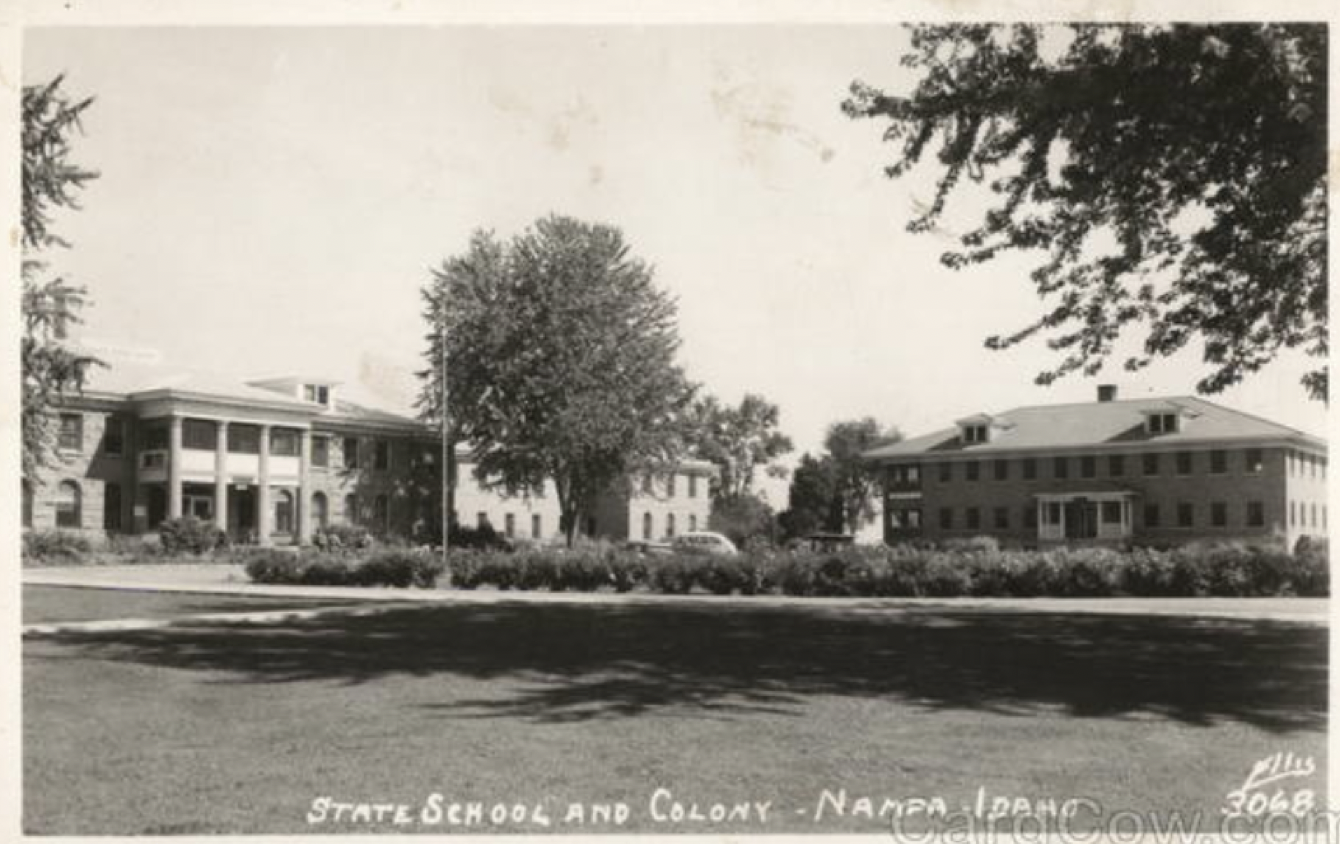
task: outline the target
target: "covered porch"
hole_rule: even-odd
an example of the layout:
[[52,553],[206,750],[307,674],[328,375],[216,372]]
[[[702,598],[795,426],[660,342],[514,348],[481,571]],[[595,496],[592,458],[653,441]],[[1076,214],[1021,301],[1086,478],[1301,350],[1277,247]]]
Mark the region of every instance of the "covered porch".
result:
[[1058,493],[1041,493],[1036,496],[1038,539],[1043,542],[1118,541],[1130,538],[1133,534],[1133,516],[1135,492],[1126,490],[1108,491],[1082,491]]

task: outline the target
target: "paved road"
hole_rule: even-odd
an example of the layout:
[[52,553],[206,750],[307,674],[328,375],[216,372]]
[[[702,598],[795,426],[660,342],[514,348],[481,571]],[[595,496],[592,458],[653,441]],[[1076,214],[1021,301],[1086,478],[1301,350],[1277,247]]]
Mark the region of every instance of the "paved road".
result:
[[809,598],[782,596],[675,596],[643,594],[519,592],[265,585],[250,584],[241,566],[204,564],[29,568],[23,570],[23,584],[32,585],[236,595],[347,599],[353,601],[417,601],[470,603],[529,602],[545,604],[647,604],[695,602],[757,606],[787,606],[831,609],[842,608],[854,612],[875,612],[934,607],[965,610],[1150,615],[1277,620],[1320,626],[1328,625],[1329,601],[1323,598]]

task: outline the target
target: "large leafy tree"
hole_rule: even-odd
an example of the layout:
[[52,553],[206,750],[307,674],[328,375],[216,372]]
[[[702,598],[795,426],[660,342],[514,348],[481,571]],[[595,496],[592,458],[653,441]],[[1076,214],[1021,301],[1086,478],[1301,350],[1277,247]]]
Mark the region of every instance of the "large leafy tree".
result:
[[831,458],[826,455],[816,457],[806,453],[801,458],[791,477],[788,499],[788,509],[779,514],[778,521],[783,533],[789,538],[802,537],[815,532],[837,532],[843,530],[843,518],[841,498],[837,493],[836,469]]
[[54,415],[62,399],[82,387],[89,368],[99,362],[64,342],[67,327],[78,319],[78,311],[86,302],[85,290],[58,276],[51,276],[42,255],[50,250],[70,245],[54,232],[54,216],[59,209],[78,209],[78,195],[97,174],[72,161],[71,139],[92,99],[73,100],[63,87],[62,76],[43,85],[24,86],[22,97],[22,286],[23,335],[21,342],[22,401],[22,468],[25,478],[36,483],[40,470],[54,462]]
[[794,448],[790,438],[778,430],[780,410],[776,404],[757,394],[746,394],[737,406],[724,405],[713,396],[706,396],[695,402],[689,424],[689,435],[698,456],[715,464],[719,472],[711,488],[715,500],[737,499],[750,494],[760,471],[774,477],[784,477],[787,470],[775,462]]
[[843,106],[850,116],[881,121],[897,151],[887,174],[899,178],[930,156],[938,170],[938,187],[924,214],[909,222],[914,233],[937,229],[951,194],[976,181],[988,197],[984,213],[942,260],[952,268],[970,266],[1018,249],[1040,254],[1032,279],[1047,305],[1037,321],[986,343],[1004,349],[1041,334],[1059,354],[1058,364],[1037,376],[1041,384],[1073,372],[1097,373],[1127,329],[1143,335],[1140,351],[1125,358],[1125,368],[1135,371],[1198,340],[1209,370],[1197,389],[1216,393],[1258,370],[1285,349],[1298,348],[1320,360],[1303,382],[1313,396],[1325,398],[1327,387],[1326,183],[1327,161],[1327,38],[1325,25],[1304,24],[1135,25],[935,25],[914,27],[903,64],[918,75],[912,91],[890,94],[858,81]]
[[854,533],[871,517],[879,486],[877,468],[862,456],[873,448],[902,440],[902,434],[895,428],[885,428],[871,416],[859,419],[838,422],[829,426],[824,441],[826,456],[832,467],[833,494],[837,501],[842,523],[847,531]]
[[684,452],[684,418],[694,392],[675,360],[679,344],[674,300],[655,286],[651,266],[633,256],[619,229],[551,215],[506,243],[487,233],[476,233],[465,253],[445,262],[424,292],[431,329],[420,403],[425,418],[439,420],[442,406],[439,367],[443,327],[448,356],[448,416],[454,438],[469,445],[477,461],[476,475],[481,482],[515,494],[533,491],[550,478],[556,487],[564,534],[571,544],[580,515],[589,511],[600,494],[636,475],[666,471]]

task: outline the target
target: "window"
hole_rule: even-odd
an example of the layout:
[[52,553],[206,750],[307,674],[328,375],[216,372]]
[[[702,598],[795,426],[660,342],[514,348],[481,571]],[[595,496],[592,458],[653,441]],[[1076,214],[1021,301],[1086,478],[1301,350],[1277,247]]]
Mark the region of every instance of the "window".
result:
[[674,514],[667,514],[666,519],[666,538],[673,538],[676,534],[675,518]]
[[308,384],[304,386],[304,397],[307,401],[316,403],[325,406],[329,406],[329,387],[325,385]]
[[314,436],[311,441],[311,463],[313,467],[320,468],[328,468],[330,459],[329,438],[322,436]]
[[994,473],[994,479],[997,481],[1004,481],[1008,479],[1008,461],[1004,459],[997,459],[993,461]]
[[1022,460],[1022,473],[1025,480],[1035,480],[1037,476],[1037,462],[1036,458],[1029,457]]
[[292,494],[286,490],[280,490],[276,493],[274,507],[274,532],[281,534],[292,534],[294,530],[294,502]]
[[953,530],[953,512],[952,508],[944,507],[939,510],[939,521],[940,529],[945,530]]
[[1110,455],[1108,459],[1108,473],[1110,477],[1122,477],[1125,473],[1124,455],[1117,454],[1115,455]]
[[55,501],[56,519],[56,527],[61,528],[81,528],[82,521],[81,502],[82,496],[80,487],[77,483],[67,480],[60,483],[57,488]]
[[227,448],[230,453],[259,454],[260,431],[258,427],[249,425],[229,424],[227,438],[228,439]]
[[1155,413],[1148,416],[1147,421],[1149,433],[1153,434],[1174,433],[1178,430],[1178,415],[1174,413]]
[[689,529],[691,532],[697,530],[697,519],[696,514],[689,514]]
[[980,510],[976,507],[970,507],[966,509],[966,527],[970,530],[975,530],[980,529]]
[[1260,449],[1249,449],[1246,452],[1246,471],[1249,474],[1261,474],[1265,469],[1265,453]]
[[121,486],[116,483],[107,483],[104,488],[104,503],[103,526],[106,531],[120,531],[122,527],[122,505]]
[[641,490],[643,495],[654,495],[654,482],[651,475],[647,474],[642,477]]
[[21,481],[22,507],[22,527],[27,528],[31,528],[33,523],[33,501],[34,499],[32,487],[27,481]]
[[343,441],[342,451],[343,455],[343,466],[350,469],[357,468],[358,464],[359,448],[359,440],[355,437],[345,437]]
[[1211,503],[1211,526],[1218,528],[1227,527],[1227,504],[1222,501],[1215,501]]
[[939,463],[939,482],[950,482],[952,479],[952,472],[953,464],[948,462]]
[[1210,474],[1223,474],[1227,472],[1227,453],[1223,450],[1212,450],[1210,453]]
[[1317,508],[1317,505],[1314,501],[1310,506],[1311,519],[1310,524],[1313,528],[1319,527]]
[[980,464],[976,461],[968,461],[965,465],[966,480],[972,482],[978,481],[980,476]]
[[1067,479],[1069,475],[1069,469],[1068,458],[1064,457],[1055,457],[1053,463],[1053,474],[1055,479]]
[[593,537],[596,535],[597,525],[596,517],[588,517],[586,520],[586,535],[589,537]]
[[1088,479],[1096,477],[1096,458],[1092,455],[1085,455],[1080,458],[1081,471],[1081,477]]
[[642,538],[649,541],[653,538],[654,524],[654,519],[652,513],[646,511],[642,518]]
[[507,513],[504,518],[504,534],[506,538],[511,539],[515,538],[516,532],[516,522],[514,513]]
[[299,433],[292,429],[276,428],[271,430],[270,437],[270,454],[277,456],[298,456],[299,450]]
[[1009,521],[1008,508],[1004,507],[996,507],[994,511],[994,527],[998,530],[1008,530],[1009,526]]
[[688,483],[688,498],[696,498],[698,495],[698,477],[695,475],[689,475],[687,479]]
[[480,511],[476,513],[476,528],[481,530],[487,527],[491,527],[489,518],[486,512]]
[[1259,501],[1248,501],[1246,508],[1246,522],[1249,527],[1263,527],[1265,523],[1263,502]]
[[1059,502],[1052,501],[1046,503],[1045,514],[1047,524],[1056,526],[1061,524],[1063,513],[1063,505]]
[[1121,524],[1122,520],[1122,503],[1118,501],[1104,501],[1101,505],[1101,519],[1104,524],[1115,525]]
[[667,478],[667,498],[673,498],[676,494],[676,475],[672,472]]
[[984,443],[988,441],[988,426],[981,424],[967,425],[962,427],[962,435],[965,443],[970,444]]
[[217,423],[205,420],[195,419],[184,419],[182,425],[182,446],[186,449],[211,451],[217,448]]
[[124,433],[125,425],[124,420],[118,417],[108,416],[106,420],[103,438],[103,453],[110,456],[119,456],[124,454]]
[[539,514],[532,514],[531,523],[531,537],[538,540],[542,538],[542,516]]
[[383,471],[388,469],[390,464],[390,445],[388,441],[379,439],[375,441],[374,450],[374,467],[376,470]]
[[317,529],[324,529],[328,527],[329,514],[328,511],[328,499],[324,492],[315,492],[312,497],[312,516],[314,524]]
[[1159,505],[1154,503],[1147,503],[1144,508],[1144,524],[1146,528],[1158,528],[1160,525],[1160,512]]
[[1029,530],[1036,530],[1037,526],[1038,510],[1035,505],[1026,505],[1023,509],[1023,523],[1025,528]]
[[61,413],[59,420],[59,433],[58,446],[60,450],[65,451],[78,452],[82,451],[83,439],[83,415],[76,413]]
[[357,497],[353,494],[347,494],[344,499],[344,522],[351,525],[357,525],[359,522],[359,516],[357,506]]
[[1192,454],[1189,452],[1178,452],[1175,457],[1176,473],[1181,476],[1191,475],[1192,471]]
[[887,481],[889,485],[904,488],[917,486],[919,482],[919,467],[914,464],[901,464],[888,467],[887,473]]
[[379,495],[374,498],[374,518],[376,529],[384,534],[390,531],[390,504],[388,496],[384,495]]
[[1290,526],[1297,526],[1296,502],[1291,500],[1289,503],[1289,520]]
[[1179,528],[1189,528],[1194,527],[1194,505],[1189,502],[1179,502],[1177,505],[1177,523]]
[[1155,476],[1159,474],[1160,455],[1156,453],[1148,453],[1143,455],[1142,461],[1143,467],[1143,474],[1146,476]]

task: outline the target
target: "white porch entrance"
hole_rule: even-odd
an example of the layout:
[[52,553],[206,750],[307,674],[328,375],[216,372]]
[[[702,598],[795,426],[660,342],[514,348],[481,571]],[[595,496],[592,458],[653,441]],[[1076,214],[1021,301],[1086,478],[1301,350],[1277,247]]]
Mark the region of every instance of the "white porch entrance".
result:
[[1098,540],[1119,540],[1129,538],[1133,532],[1133,491],[1103,491],[1099,492],[1048,493],[1037,495],[1038,519],[1038,540],[1052,542]]

